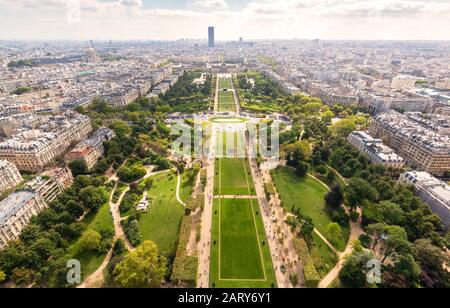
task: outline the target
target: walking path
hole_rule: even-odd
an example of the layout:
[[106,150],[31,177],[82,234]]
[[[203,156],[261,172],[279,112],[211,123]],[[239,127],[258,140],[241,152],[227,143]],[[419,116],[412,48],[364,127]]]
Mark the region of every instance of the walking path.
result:
[[[118,182],[117,181],[110,195],[109,199],[110,213],[112,214],[115,231],[114,239],[113,242],[120,238],[124,239],[126,245],[129,250],[133,250],[133,247],[124,234],[122,227],[120,223],[120,211],[118,211],[119,206],[123,199],[125,195],[129,190],[129,187],[123,192],[116,204],[112,201],[114,193],[118,186]],[[100,287],[104,280],[103,272],[112,258],[113,252],[111,248],[107,255],[98,269],[83,281],[79,288],[87,288]],[[117,211],[115,210],[117,207]]]
[[197,246],[199,251],[199,261],[197,283],[197,288],[209,288],[210,258],[210,247],[211,243],[212,221],[213,195],[214,186],[215,158],[216,140],[217,134],[213,124],[210,140],[210,149],[208,158],[206,162],[207,177],[207,181],[205,189],[205,204],[201,219],[201,239]]
[[[115,180],[116,182],[114,187],[110,195],[109,200],[110,213],[112,215],[115,232],[113,240],[114,244],[117,239],[123,239],[128,250],[131,251],[135,249],[126,236],[123,230],[121,223],[125,218],[122,218],[120,214],[120,205],[126,194],[131,190],[129,185],[122,193],[116,203],[112,202],[114,193],[118,187],[119,181],[115,173],[109,176],[110,180]],[[83,281],[79,288],[87,288],[100,287],[104,280],[103,272],[112,258],[112,248],[108,253],[104,260],[97,270]],[[146,175],[141,179],[136,182],[139,182],[157,174],[168,171],[153,172],[155,166],[148,166]]]
[[184,207],[186,207],[186,203],[182,201],[182,199],[180,197],[180,192],[181,180],[181,176],[180,172],[177,171],[177,175],[178,177],[177,181],[176,194],[177,201]]
[[215,194],[214,199],[258,199],[258,197],[254,195],[216,195]]
[[321,280],[318,286],[320,288],[327,288],[338,276],[340,272],[345,261],[346,256],[352,254],[354,249],[352,245],[354,241],[358,239],[360,235],[365,234],[361,227],[361,222],[362,218],[361,213],[362,215],[361,209],[358,209],[359,217],[358,222],[350,222],[350,234],[349,241],[345,250],[343,253],[337,253],[339,257],[339,260],[335,267]]

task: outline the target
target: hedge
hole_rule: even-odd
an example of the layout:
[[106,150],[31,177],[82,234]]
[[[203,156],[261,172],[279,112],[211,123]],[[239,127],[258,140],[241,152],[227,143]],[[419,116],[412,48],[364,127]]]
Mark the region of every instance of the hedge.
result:
[[175,259],[173,265],[171,280],[185,283],[192,287],[196,286],[197,273],[198,267],[198,257],[194,256],[188,256],[186,252],[187,246],[189,242],[192,225],[192,216],[184,216],[181,224],[179,241],[178,245]]
[[303,262],[303,270],[305,285],[310,288],[315,288],[320,281],[320,277],[318,272],[310,255],[308,247],[306,243],[303,239],[294,238],[293,242],[295,250],[299,257]]

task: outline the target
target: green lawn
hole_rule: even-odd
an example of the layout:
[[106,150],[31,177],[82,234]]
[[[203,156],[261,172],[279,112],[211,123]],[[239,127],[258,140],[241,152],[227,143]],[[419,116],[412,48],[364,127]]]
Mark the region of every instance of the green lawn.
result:
[[215,168],[214,193],[217,195],[254,195],[256,194],[250,167],[248,159],[232,158],[223,158],[221,159],[216,159]]
[[316,268],[321,278],[325,277],[337,263],[338,259],[337,255],[331,249],[317,234],[313,233],[313,241],[314,245],[310,251],[310,254]]
[[[80,240],[76,240],[67,250],[69,259],[76,259],[80,261],[82,269],[82,278],[85,279],[94,272],[101,264],[106,256],[106,254],[101,254],[94,252],[87,252],[79,253]],[[109,204],[105,203],[99,210],[95,215],[91,215],[86,217],[84,221],[86,224],[86,230],[94,230],[100,233],[103,231],[107,231],[111,234],[114,234],[114,226],[112,217],[109,210]]]
[[268,288],[276,286],[275,276],[269,249],[267,245],[262,219],[260,215],[258,204],[256,200],[240,199],[222,199],[220,200],[215,200],[213,210],[213,217],[210,280],[211,287],[227,288],[231,287],[244,288]]
[[[154,241],[157,244],[159,251],[166,255],[171,256],[175,254],[178,240],[181,221],[184,214],[184,207],[176,200],[176,195],[177,175],[171,172],[156,175],[153,178],[153,186],[148,192],[150,203],[149,209],[147,213],[143,213],[139,222],[143,241],[148,240]],[[185,200],[193,188],[186,184],[187,178],[183,176],[182,180],[180,196]]]
[[230,89],[232,88],[231,79],[229,78],[221,78],[220,77],[219,84],[220,89]]
[[[316,228],[325,236],[327,227],[332,221],[325,210],[325,204],[324,197],[328,191],[320,182],[310,177],[300,178],[296,175],[294,170],[288,167],[279,167],[271,173],[284,207],[289,211],[296,212],[298,208],[302,214],[310,217],[313,221]],[[336,248],[340,251],[345,250],[349,232],[348,227],[341,225],[344,236],[344,239],[338,243]]]
[[220,112],[224,112],[235,111],[236,109],[235,101],[234,100],[234,96],[232,91],[220,91],[219,94],[219,110]]

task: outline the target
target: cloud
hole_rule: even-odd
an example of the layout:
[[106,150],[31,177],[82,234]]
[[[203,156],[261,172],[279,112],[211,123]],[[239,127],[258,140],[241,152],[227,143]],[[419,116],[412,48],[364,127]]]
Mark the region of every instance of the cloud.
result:
[[123,5],[129,7],[137,7],[142,8],[143,6],[142,0],[120,0],[119,2]]
[[227,2],[224,0],[195,0],[192,5],[195,7],[210,9],[225,9],[229,7]]
[[[75,25],[65,25],[65,18],[67,10],[67,2],[77,0],[0,0],[0,22],[4,25],[0,32],[0,37],[12,37],[19,32],[13,25],[23,21],[20,25],[22,36],[32,33],[37,33],[43,37],[57,31],[56,22],[61,23],[61,37],[73,30],[74,36],[121,37],[167,38],[192,37],[204,37],[204,29],[209,25],[216,25],[219,36],[227,39],[241,36],[257,38],[315,37],[358,38],[371,37],[377,35],[377,39],[385,37],[404,37],[409,39],[417,34],[418,38],[438,37],[444,39],[450,39],[445,31],[449,26],[450,1],[446,0],[262,0],[252,0],[240,10],[235,10],[224,0],[185,0],[188,4],[187,8],[164,9],[160,8],[145,8],[143,0],[80,0],[81,22]],[[367,24],[379,20],[379,25],[370,28]],[[50,18],[54,24],[47,23]],[[415,27],[415,31],[410,30]]]

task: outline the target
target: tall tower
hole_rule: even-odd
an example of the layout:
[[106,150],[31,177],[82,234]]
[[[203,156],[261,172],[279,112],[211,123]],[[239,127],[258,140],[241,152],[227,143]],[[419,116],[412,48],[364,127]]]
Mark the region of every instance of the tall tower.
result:
[[208,46],[211,48],[215,47],[215,31],[214,27],[209,27],[208,30]]

